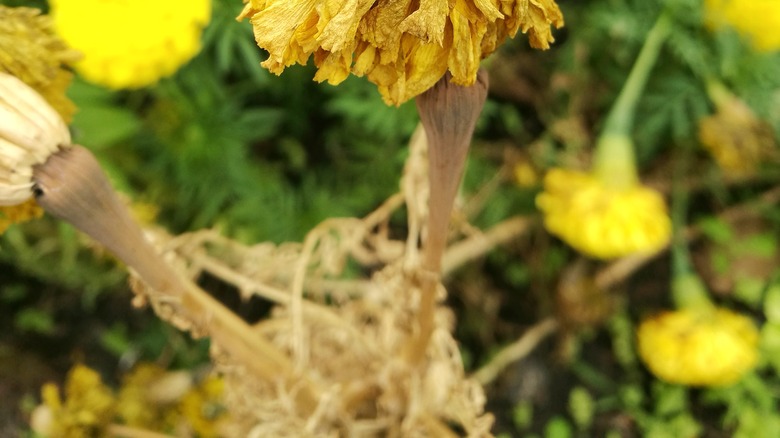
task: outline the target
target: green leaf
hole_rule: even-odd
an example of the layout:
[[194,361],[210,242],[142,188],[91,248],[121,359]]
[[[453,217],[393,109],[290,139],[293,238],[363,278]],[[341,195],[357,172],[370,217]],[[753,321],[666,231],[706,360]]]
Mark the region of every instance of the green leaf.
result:
[[54,331],[55,325],[51,314],[36,308],[25,308],[18,312],[14,319],[14,324],[17,329],[23,332],[31,332],[43,334],[52,334]]

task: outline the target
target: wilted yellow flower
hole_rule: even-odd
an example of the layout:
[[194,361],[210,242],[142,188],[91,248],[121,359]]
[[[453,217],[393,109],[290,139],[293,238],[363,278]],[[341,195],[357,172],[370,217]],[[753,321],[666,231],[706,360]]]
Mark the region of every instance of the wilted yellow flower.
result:
[[199,385],[186,393],[182,399],[178,408],[186,420],[187,424],[197,436],[207,438],[221,436],[220,431],[227,419],[226,412],[220,402],[225,384],[221,378],[210,376]]
[[169,371],[152,363],[141,363],[125,376],[119,392],[116,412],[120,421],[128,425],[145,429],[164,432],[190,430],[192,435],[203,437],[212,437],[217,436],[226,414],[219,403],[223,384],[221,378],[210,376],[195,386],[191,373],[184,371]]
[[75,111],[73,103],[66,97],[65,92],[71,81],[72,74],[66,67],[79,58],[78,52],[70,49],[55,34],[49,17],[40,14],[40,10],[22,7],[11,8],[0,5],[0,71],[15,76],[38,92],[65,120],[69,121]]
[[780,49],[780,5],[777,0],[705,0],[706,16],[706,22],[712,28],[718,28],[725,25],[730,26],[748,38],[756,49],[760,51],[774,51]]
[[548,230],[582,253],[604,259],[619,257],[635,253],[649,253],[660,249],[668,243],[671,235],[671,223],[664,200],[658,192],[637,183],[626,187],[607,184],[594,174],[555,168],[547,172],[544,181],[544,191],[536,198],[536,204],[544,214],[544,224]]
[[652,373],[661,379],[670,383],[697,386],[715,386],[728,385],[736,382],[748,371],[754,367],[758,359],[758,330],[750,319],[724,308],[711,310],[689,309],[666,312],[643,321],[637,332],[639,354]]
[[770,154],[774,149],[774,137],[771,127],[766,123],[759,119],[749,106],[742,100],[730,92],[721,84],[714,83],[708,85],[708,90],[717,110],[715,114],[701,119],[698,126],[698,134],[700,142],[712,155],[718,164],[726,174],[736,177],[745,176],[755,171],[762,161],[768,158]]
[[[0,143],[4,143],[0,152],[0,235],[11,225],[42,216],[42,211],[30,197],[30,185],[31,166],[43,158],[38,152],[24,150],[34,146],[20,139],[18,135],[23,132],[31,138],[45,139],[35,129],[31,129],[28,121],[36,118],[43,112],[46,118],[52,120],[57,117],[54,110],[65,120],[70,120],[76,108],[65,94],[73,75],[66,66],[79,58],[78,53],[68,48],[54,33],[49,17],[40,14],[40,10],[29,8],[11,8],[0,5],[0,74],[7,74],[30,87],[41,96],[32,98],[47,102],[52,108],[36,108],[23,123],[17,118],[21,115],[10,106],[24,104],[15,91],[10,91],[0,85],[3,95],[0,99],[0,122],[9,126],[0,128]],[[68,135],[64,122],[58,122],[57,127],[63,139]],[[41,149],[57,148],[58,144],[42,141]],[[17,82],[7,77],[1,81],[5,84]]]
[[428,89],[449,70],[457,85],[470,85],[475,82],[480,60],[492,53],[508,37],[514,37],[518,30],[528,34],[532,47],[546,49],[553,40],[550,26],[562,27],[563,16],[553,0],[255,0],[249,0],[239,18],[250,17],[258,45],[269,52],[269,57],[262,65],[277,75],[292,64],[305,64],[312,55],[318,70],[314,80],[338,84],[351,73],[366,77],[377,85],[386,103],[398,105]]
[[197,54],[200,49],[201,33],[211,16],[211,0],[133,0],[51,0],[51,5],[55,26],[62,38],[72,47],[84,53],[83,60],[76,64],[76,69],[86,80],[115,89],[144,87],[172,74]]
[[32,198],[20,204],[13,206],[4,206],[0,205],[0,234],[3,234],[8,228],[12,224],[25,222],[29,220],[41,217],[43,215],[43,211]]
[[117,407],[116,411],[120,421],[130,426],[141,427],[151,430],[162,431],[167,425],[172,423],[170,416],[159,404],[154,402],[149,391],[165,376],[166,370],[152,363],[141,363],[125,376],[118,394]]
[[113,420],[114,400],[111,390],[103,384],[97,372],[83,365],[76,365],[71,369],[66,380],[64,391],[65,398],[63,400],[55,384],[46,384],[42,389],[43,404],[37,410],[33,418],[46,419],[33,425],[36,431],[46,436],[70,438],[96,436],[105,436],[105,428],[109,426]]
[[0,72],[0,205],[11,206],[23,203],[33,197],[33,168],[37,165],[43,163],[60,148],[70,144],[70,134],[63,120],[47,102],[38,93],[16,77]]

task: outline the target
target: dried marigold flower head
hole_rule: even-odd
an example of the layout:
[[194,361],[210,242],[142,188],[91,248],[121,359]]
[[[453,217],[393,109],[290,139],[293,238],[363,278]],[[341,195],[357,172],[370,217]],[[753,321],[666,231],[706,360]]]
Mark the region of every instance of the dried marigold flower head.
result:
[[771,126],[760,119],[745,102],[718,84],[710,84],[708,88],[716,107],[716,112],[710,116],[701,119],[698,124],[698,136],[701,143],[713,157],[725,174],[734,177],[742,177],[747,176],[754,172],[764,160],[770,157],[775,148],[774,136]]
[[73,75],[66,67],[81,56],[65,44],[54,32],[50,17],[43,15],[36,9],[20,7],[12,8],[0,5],[0,71],[15,76],[41,94],[44,99],[68,122],[75,111],[75,107],[65,94]]
[[602,259],[609,259],[637,253],[649,253],[659,250],[667,244],[671,236],[671,223],[663,197],[656,191],[636,183],[627,187],[610,185],[592,173],[553,168],[544,177],[544,190],[536,199],[537,206],[543,212],[545,227],[578,251]]
[[639,353],[642,359],[653,374],[661,379],[670,383],[697,386],[722,386],[734,383],[757,364],[758,356],[758,344],[759,336],[757,328],[749,318],[724,308],[702,310],[694,308],[687,308],[682,310],[665,312],[642,322],[637,332]]
[[777,0],[705,0],[706,23],[711,28],[715,29],[725,26],[730,26],[744,36],[748,38],[756,50],[768,52],[780,49],[780,4]]
[[68,44],[82,52],[85,57],[74,66],[86,80],[114,89],[138,88],[154,84],[160,79],[171,75],[200,51],[202,30],[211,18],[211,0],[168,0],[164,1],[146,0],[51,0],[52,14],[57,31]]
[[69,145],[71,140],[68,129],[61,117],[37,92],[15,77],[4,73],[0,73],[0,206],[10,206],[20,204],[33,197],[33,166],[44,162],[61,147]]
[[37,204],[34,199],[29,199],[21,204],[10,206],[0,206],[0,235],[4,233],[11,225],[20,223],[39,218],[43,216],[43,210]]
[[550,26],[563,27],[563,16],[553,0],[266,0],[249,0],[239,18],[250,18],[258,45],[269,52],[269,57],[262,66],[279,75],[285,68],[294,64],[305,64],[312,55],[318,70],[314,80],[338,84],[350,74],[365,76],[377,86],[386,103],[398,105],[430,88],[449,70],[453,83],[466,86],[475,82],[480,60],[492,53],[507,38],[514,37],[519,30],[529,36],[531,47],[546,49],[553,40]]

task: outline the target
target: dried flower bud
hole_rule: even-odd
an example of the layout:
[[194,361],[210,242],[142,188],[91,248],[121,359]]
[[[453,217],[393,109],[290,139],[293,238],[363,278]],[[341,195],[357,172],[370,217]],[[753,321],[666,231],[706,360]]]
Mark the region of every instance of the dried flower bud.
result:
[[0,72],[8,73],[18,78],[35,90],[61,115],[66,122],[70,121],[76,109],[74,105],[66,95],[66,90],[70,84],[73,74],[69,67],[81,57],[80,53],[67,46],[54,30],[50,16],[43,14],[38,9],[25,7],[8,7],[0,5]]
[[33,177],[33,166],[45,162],[51,154],[70,143],[70,135],[67,127],[57,112],[36,92],[16,77],[0,72],[0,205],[17,205],[32,197]]

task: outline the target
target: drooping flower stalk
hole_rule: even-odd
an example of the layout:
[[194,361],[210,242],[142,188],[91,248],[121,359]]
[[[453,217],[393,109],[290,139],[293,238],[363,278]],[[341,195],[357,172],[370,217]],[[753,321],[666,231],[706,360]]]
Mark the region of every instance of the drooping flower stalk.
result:
[[428,140],[429,184],[427,235],[423,245],[423,251],[421,287],[422,293],[418,317],[419,332],[411,353],[412,361],[419,360],[424,354],[433,326],[436,291],[439,281],[442,255],[446,246],[450,217],[461,179],[476,123],[487,97],[488,79],[486,71],[482,70],[478,73],[476,83],[470,87],[453,84],[449,73],[416,99],[418,110]]
[[[217,346],[264,381],[293,381],[291,361],[278,348],[257,333],[244,321],[192,282],[177,273],[153,247],[111,186],[95,157],[84,147],[72,145],[64,123],[40,96],[19,80],[9,75],[0,74],[0,183],[0,203],[19,203],[33,196],[45,211],[69,223],[105,246],[137,274],[171,310],[174,323],[198,336],[209,335]],[[297,401],[304,410],[313,409],[315,397],[310,386],[305,383],[297,394]]]

